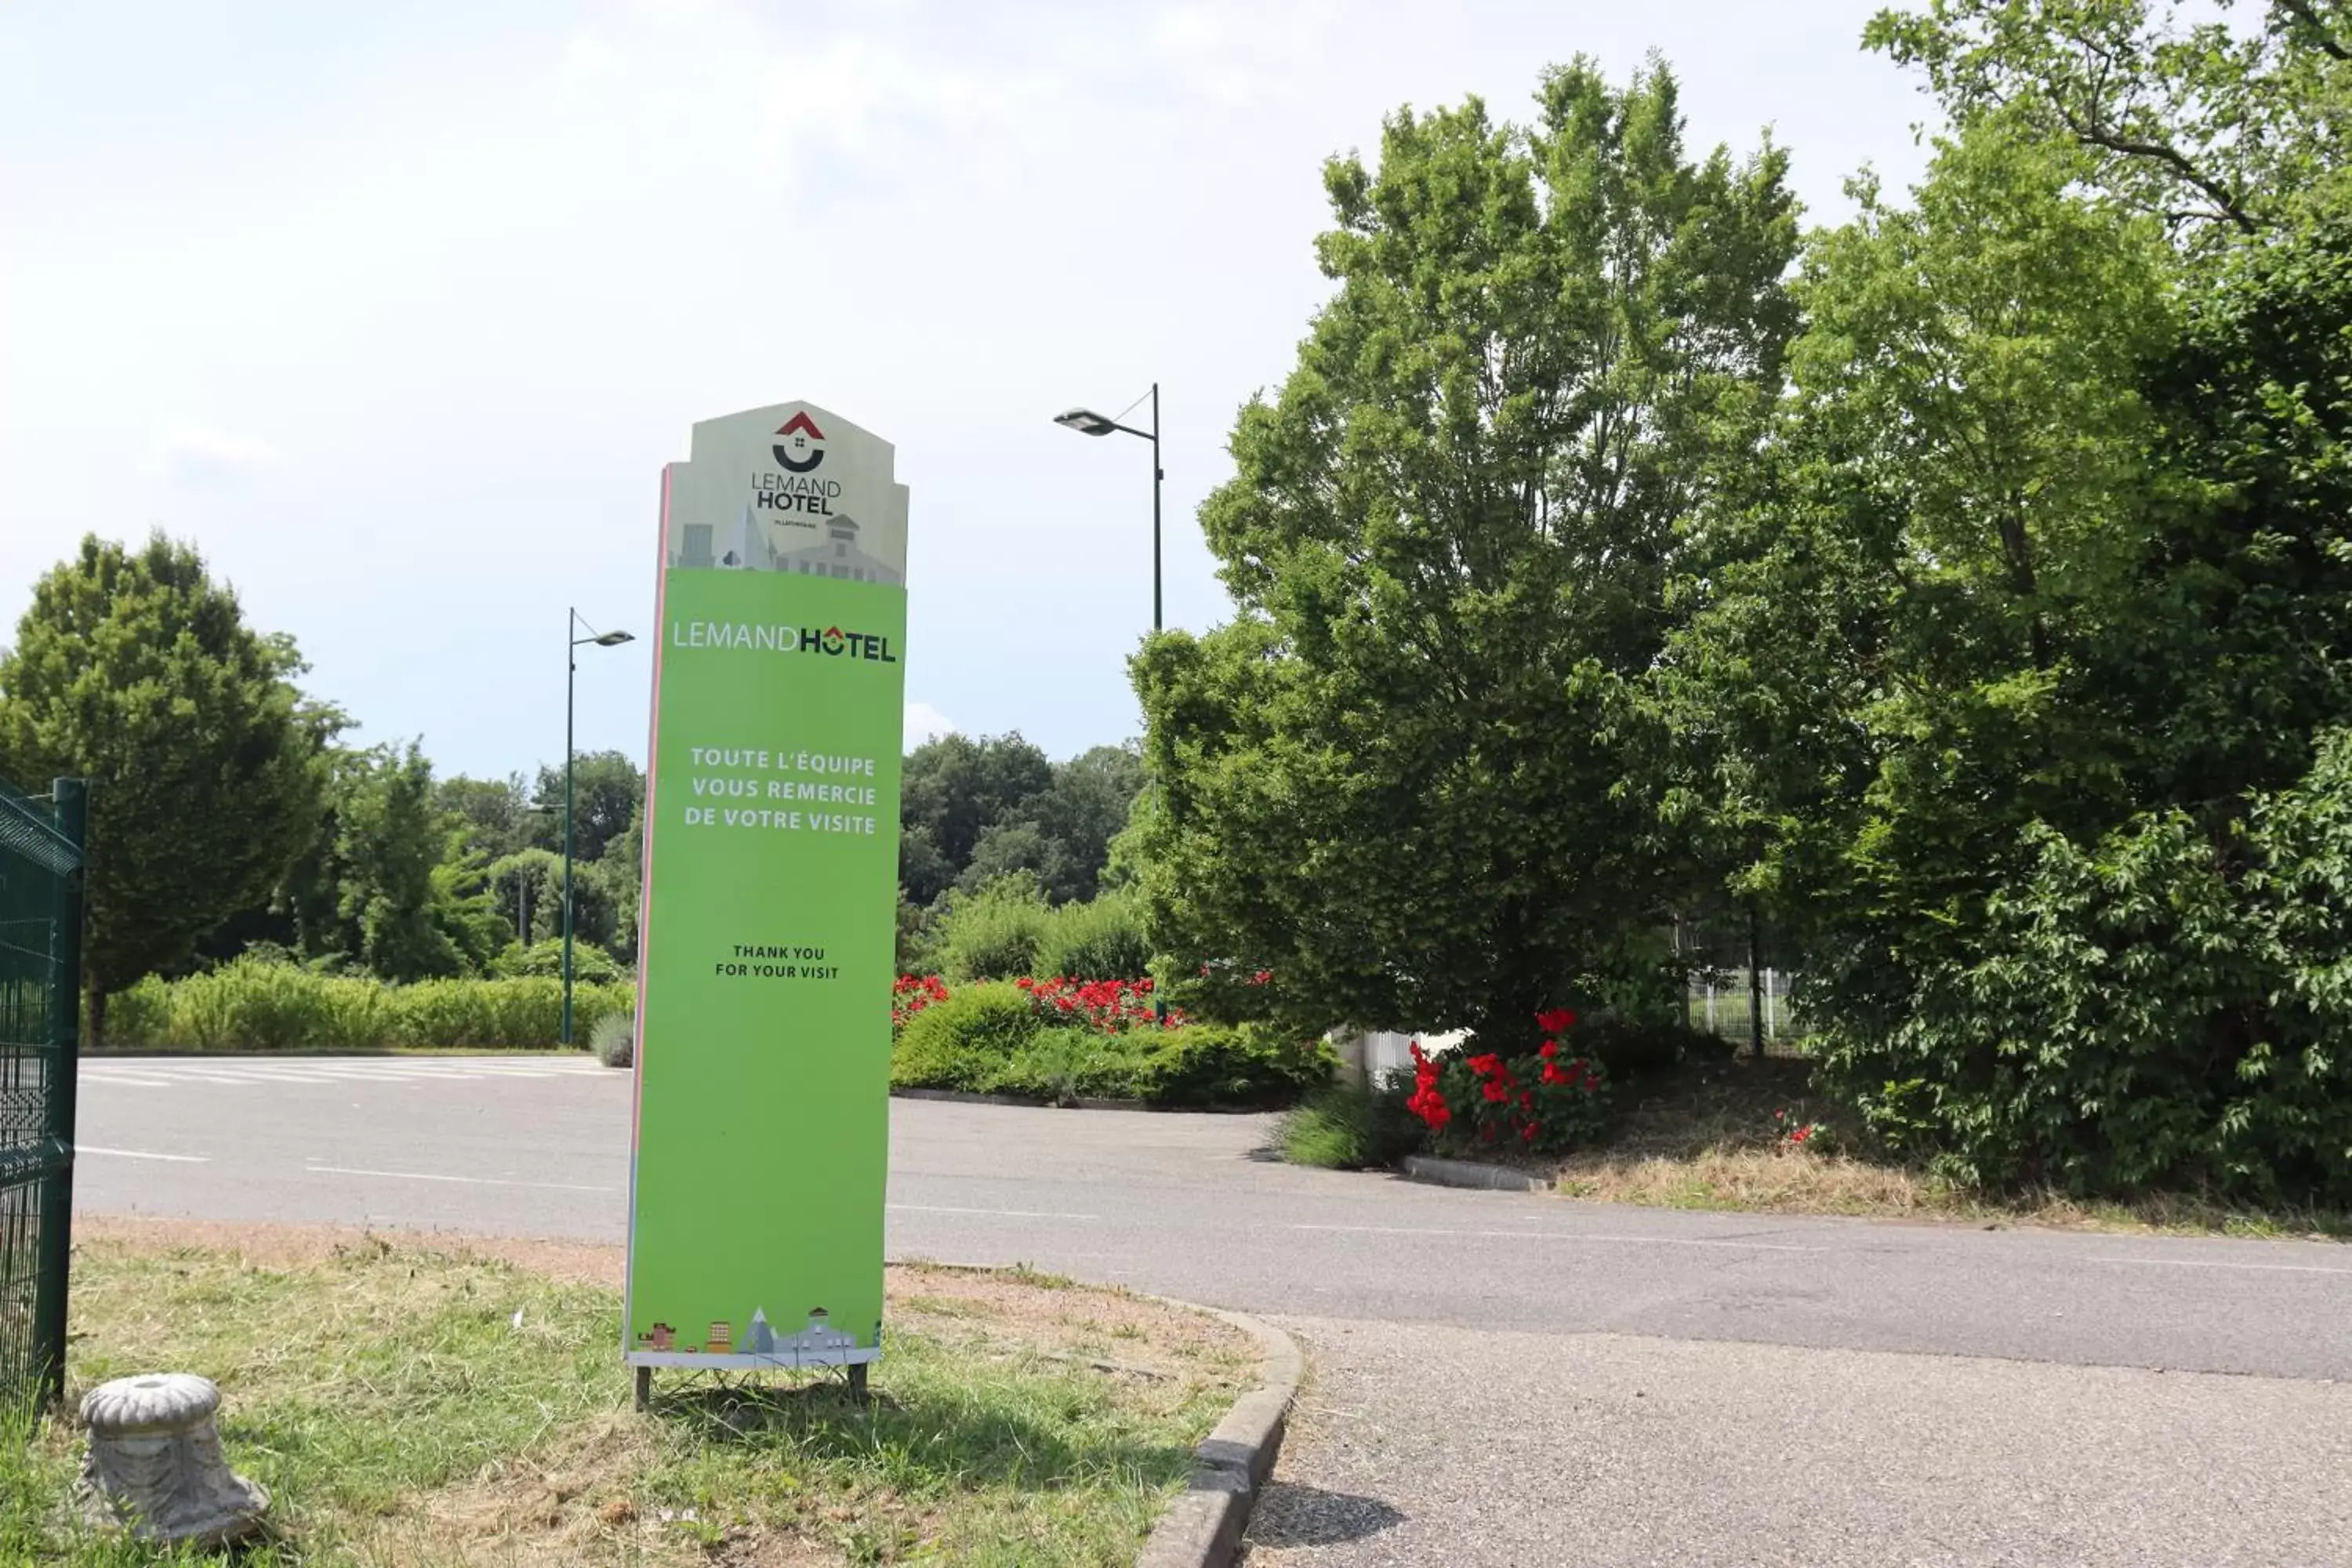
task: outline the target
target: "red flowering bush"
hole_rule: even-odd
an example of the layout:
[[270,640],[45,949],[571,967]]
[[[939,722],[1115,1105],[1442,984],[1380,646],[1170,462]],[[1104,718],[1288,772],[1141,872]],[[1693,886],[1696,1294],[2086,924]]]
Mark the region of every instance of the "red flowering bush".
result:
[[1140,1028],[1175,1028],[1186,1022],[1181,1010],[1172,1008],[1161,1018],[1153,996],[1154,982],[1149,976],[1133,981],[1113,980],[1082,982],[1066,978],[1037,979],[1024,977],[1014,983],[1029,998],[1036,1015],[1049,1023],[1073,1025],[1112,1035]]
[[933,1004],[948,1000],[949,988],[941,978],[935,974],[927,976],[901,975],[893,982],[891,1014],[894,1037],[906,1024]]
[[1793,1114],[1784,1107],[1774,1111],[1775,1137],[1774,1152],[1792,1152],[1810,1149],[1816,1152],[1831,1152],[1828,1130],[1822,1124]]
[[1441,1153],[1491,1152],[1510,1150],[1537,1153],[1559,1152],[1597,1136],[1604,1121],[1606,1075],[1598,1060],[1565,1053],[1560,1039],[1576,1023],[1573,1012],[1556,1008],[1537,1016],[1547,1037],[1534,1054],[1508,1059],[1495,1052],[1447,1052],[1433,1058],[1415,1040],[1411,1046],[1416,1079],[1406,1109],[1427,1127],[1430,1146]]

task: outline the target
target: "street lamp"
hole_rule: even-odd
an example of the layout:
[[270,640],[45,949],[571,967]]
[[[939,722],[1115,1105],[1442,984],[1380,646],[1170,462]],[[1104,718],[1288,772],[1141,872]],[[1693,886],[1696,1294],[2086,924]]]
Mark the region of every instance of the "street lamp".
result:
[[[566,742],[562,914],[562,994],[560,1042],[568,1047],[572,1040],[573,997],[573,721],[577,648],[583,644],[609,647],[634,641],[632,634],[623,631],[597,632],[571,609],[568,619]],[[572,635],[583,626],[589,631],[586,637]]]
[[1086,408],[1075,408],[1055,416],[1055,422],[1089,437],[1104,437],[1118,431],[1147,439],[1151,442],[1154,474],[1153,499],[1153,563],[1154,631],[1162,628],[1161,554],[1161,483],[1165,474],[1160,464],[1159,386],[1154,382],[1150,394],[1152,410],[1150,430],[1139,430]]

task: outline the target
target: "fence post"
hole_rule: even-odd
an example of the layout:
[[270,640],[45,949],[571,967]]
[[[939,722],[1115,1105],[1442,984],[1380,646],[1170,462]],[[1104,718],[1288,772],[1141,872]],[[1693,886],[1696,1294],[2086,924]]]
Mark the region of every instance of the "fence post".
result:
[[50,974],[51,1040],[45,1087],[44,1154],[50,1167],[41,1184],[33,1357],[41,1403],[51,1406],[63,1399],[65,1390],[73,1163],[79,1029],[87,829],[87,784],[79,779],[58,779],[54,785],[54,818],[58,830],[74,849],[74,865],[58,879],[52,922]]
[[1766,1053],[1761,993],[1763,977],[1760,966],[1760,918],[1752,905],[1749,910],[1748,962],[1749,999],[1749,1030],[1752,1054],[1759,1058]]

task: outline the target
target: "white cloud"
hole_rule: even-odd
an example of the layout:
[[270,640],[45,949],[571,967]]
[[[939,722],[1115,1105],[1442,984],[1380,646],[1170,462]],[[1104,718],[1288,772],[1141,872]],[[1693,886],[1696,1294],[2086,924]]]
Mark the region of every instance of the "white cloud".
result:
[[903,723],[906,745],[911,747],[956,731],[957,725],[928,702],[909,701],[905,704]]
[[225,32],[206,7],[130,0],[122,7],[1,7],[0,132],[0,626],[21,608],[21,589],[89,531],[137,534],[152,521],[199,544],[259,626],[298,637],[317,690],[385,734],[425,732],[442,769],[491,774],[561,753],[562,712],[548,700],[547,637],[568,605],[646,639],[583,672],[577,718],[583,748],[644,746],[657,476],[698,419],[805,395],[892,441],[911,495],[908,737],[1020,731],[1057,756],[1137,732],[1126,661],[1152,618],[1152,488],[1141,443],[1076,439],[1049,416],[1077,403],[1113,408],[1162,383],[1166,624],[1200,629],[1231,614],[1193,511],[1224,477],[1234,410],[1290,371],[1301,331],[1328,291],[1311,243],[1330,220],[1318,170],[1335,150],[1377,146],[1384,113],[1482,92],[1498,113],[1522,117],[1540,63],[1587,47],[1621,76],[1654,42],[1683,68],[1694,142],[1747,145],[1773,120],[1817,216],[1834,216],[1841,176],[1869,158],[1895,188],[1916,164],[1915,84],[1853,42],[1877,0],[1689,0],[1666,7],[1580,7],[1571,37],[1542,0],[1482,0],[1476,26],[1438,26],[1403,0],[1157,0],[1143,8],[897,0],[798,9],[766,0],[518,0],[496,6],[280,7],[278,21]]
[[155,463],[168,481],[225,487],[247,480],[277,461],[278,452],[265,441],[184,421],[173,421],[165,426],[154,446]]

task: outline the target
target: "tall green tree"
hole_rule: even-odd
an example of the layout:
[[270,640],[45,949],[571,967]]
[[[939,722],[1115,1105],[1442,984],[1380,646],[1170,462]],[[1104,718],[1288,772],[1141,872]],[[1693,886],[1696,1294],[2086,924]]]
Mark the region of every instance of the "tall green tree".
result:
[[464,819],[467,848],[495,862],[533,843],[537,826],[533,820],[530,788],[523,775],[518,772],[503,778],[478,779],[460,774],[438,782],[436,792],[437,806]]
[[[615,837],[624,834],[641,811],[646,793],[645,773],[625,754],[616,751],[580,752],[573,763],[572,797],[573,855],[576,861],[597,861]],[[529,843],[561,854],[563,847],[565,789],[565,772],[561,764],[542,764],[538,772],[529,824]]]
[[1731,467],[1746,459],[1778,388],[1793,312],[1781,280],[1796,247],[1795,211],[1778,150],[1688,155],[1675,79],[1655,61],[1620,89],[1583,59],[1544,77],[1533,126],[1496,125],[1479,102],[1388,121],[1376,167],[1340,158],[1325,169],[1336,225],[1317,247],[1336,287],[1276,399],[1244,408],[1231,440],[1238,474],[1203,506],[1202,521],[1240,616],[1210,636],[1157,637],[1135,663],[1153,782],[1137,828],[1157,931],[1181,961],[1226,959],[1273,971],[1277,1005],[1379,1026],[1468,1026],[1498,1043],[1531,1038],[1538,1007],[1598,985],[1681,888],[1685,871],[1648,797],[1664,741],[1645,686],[1677,614],[1668,596],[1683,532]]
[[467,967],[466,958],[439,914],[440,896],[455,896],[459,889],[441,871],[461,831],[436,805],[430,764],[413,741],[404,746],[384,746],[362,754],[339,805],[338,859],[341,869],[337,912],[351,934],[350,950],[372,973],[396,982],[457,974]]
[[1748,890],[1805,889],[1796,901],[1843,912],[1903,902],[1927,921],[1920,941],[1989,891],[2028,821],[2099,826],[2129,806],[2126,752],[2136,741],[2112,691],[2084,679],[2084,649],[2119,613],[2162,497],[2147,461],[2158,432],[2137,380],[2172,327],[2164,247],[2153,224],[2069,194],[2083,163],[2073,153],[1991,123],[1945,148],[1912,208],[1890,207],[1865,184],[1854,221],[1813,241],[1800,289],[1809,326],[1790,354],[1796,385],[1768,445],[1702,530],[1683,594],[1696,614],[1665,662],[1685,764],[1702,774],[1722,845],[1755,858]]
[[1030,872],[1051,904],[1089,900],[1097,895],[1108,863],[1110,843],[1127,826],[1134,803],[1145,785],[1140,752],[1129,746],[1101,746],[1052,766],[1050,782],[1045,790],[1000,807],[1004,814],[982,827],[955,886],[971,892],[1014,872]]
[[908,900],[927,907],[958,881],[971,864],[983,835],[997,825],[1017,821],[1054,784],[1054,768],[1041,750],[1016,734],[976,738],[950,733],[922,744],[906,756],[902,772],[900,879]]
[[201,937],[234,912],[262,901],[314,835],[321,806],[319,742],[337,716],[307,710],[292,680],[304,668],[289,639],[259,636],[246,625],[234,591],[212,580],[196,551],[156,533],[137,550],[89,536],[76,557],[44,575],[0,665],[0,754],[14,783],[37,786],[61,773],[86,777],[91,786],[85,967],[91,1039],[103,1041],[107,995],[150,973],[186,963]]
[[530,847],[496,861],[488,868],[490,897],[504,916],[516,924],[520,941],[527,945],[560,939],[562,929],[562,860],[558,853]]
[[472,828],[459,814],[443,807],[428,758],[414,742],[370,748],[337,748],[331,754],[327,811],[316,841],[282,884],[277,903],[290,912],[303,956],[313,963],[352,963],[396,983],[480,972],[514,936],[513,926],[490,895],[488,864],[470,845]]
[[2336,145],[2352,95],[2352,8],[2342,0],[2211,0],[2201,21],[2183,23],[2178,6],[2142,0],[1931,0],[1917,11],[1882,11],[1867,27],[1866,41],[1901,61],[1919,66],[1955,124],[1967,126],[1997,114],[2032,140],[2080,151],[2084,182],[2109,199],[2162,221],[2191,249],[2220,249],[2291,220],[2293,213],[2339,205],[2347,193]]
[[1825,1073],[1886,1136],[1917,1142],[1973,1180],[2056,1182],[2092,1191],[2190,1182],[2264,1193],[2352,1193],[2352,1089],[2336,1059],[2347,1015],[2342,931],[2310,904],[2318,888],[2347,885],[2344,727],[2352,715],[2352,490],[2345,479],[2352,343],[2352,246],[2331,119],[2348,57],[2318,26],[2336,7],[2273,5],[2265,33],[2170,32],[2137,4],[1949,3],[1876,24],[1878,39],[1928,66],[1955,126],[1908,209],[1865,195],[1857,220],[1815,242],[1800,292],[1809,328],[1790,351],[1796,390],[1739,500],[1713,519],[1687,593],[1702,608],[1667,658],[1699,816],[1754,855],[1743,880],[1807,927],[1808,996]]
[[644,830],[642,802],[625,831],[608,841],[595,868],[602,896],[612,911],[611,930],[604,944],[615,958],[626,963],[635,959],[639,913],[642,892]]

